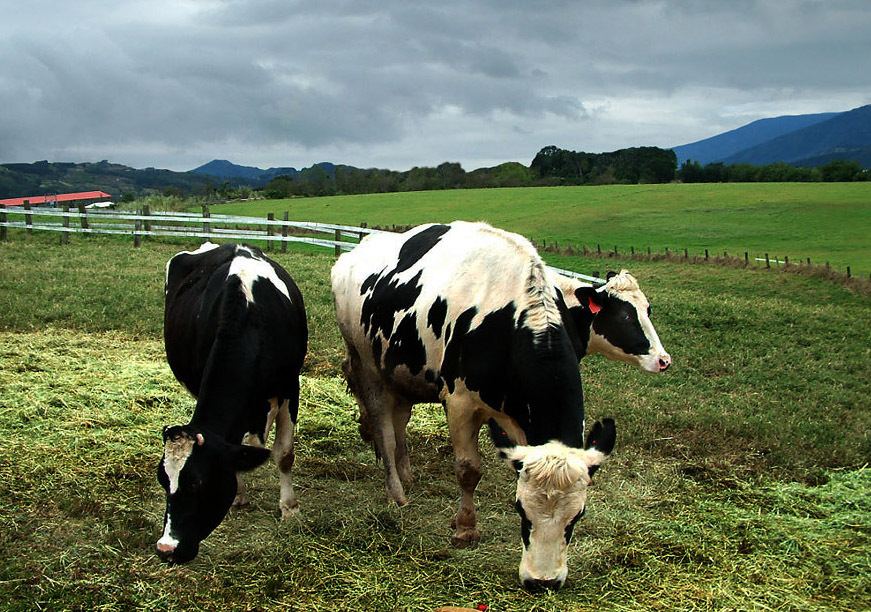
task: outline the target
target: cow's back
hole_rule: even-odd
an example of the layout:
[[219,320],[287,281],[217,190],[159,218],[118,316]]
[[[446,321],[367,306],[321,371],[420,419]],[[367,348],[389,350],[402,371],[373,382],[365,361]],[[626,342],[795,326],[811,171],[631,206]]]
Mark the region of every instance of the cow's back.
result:
[[[506,384],[503,374],[510,369],[518,327],[526,325],[544,330],[561,325],[543,262],[529,242],[519,236],[478,223],[456,222],[449,225],[422,226],[404,234],[372,235],[356,249],[342,256],[333,268],[332,281],[339,325],[349,348],[359,353],[361,366],[387,379],[395,388],[414,401],[435,401],[446,376],[450,382],[469,373],[458,370],[472,363],[470,352],[478,350],[486,354],[487,362],[477,360],[482,371],[473,373],[480,378],[503,377],[496,386],[501,394]],[[543,295],[529,289],[537,286]]]
[[[302,296],[290,275],[259,252],[232,244],[219,246],[208,244],[195,251],[178,253],[167,263],[164,336],[167,359],[174,374],[197,398],[210,360],[212,369],[222,366],[229,367],[246,359],[260,359],[259,355],[268,355],[256,369],[258,380],[251,381],[252,387],[276,386],[275,382],[289,378],[287,372],[298,372],[302,365],[307,345],[307,327]],[[243,281],[233,268],[235,259],[255,255],[251,259],[268,265],[282,287],[281,291],[271,282],[252,282],[248,288],[253,294],[247,296]],[[221,375],[216,372],[212,376],[220,387]],[[267,389],[277,396],[284,395],[280,389]]]

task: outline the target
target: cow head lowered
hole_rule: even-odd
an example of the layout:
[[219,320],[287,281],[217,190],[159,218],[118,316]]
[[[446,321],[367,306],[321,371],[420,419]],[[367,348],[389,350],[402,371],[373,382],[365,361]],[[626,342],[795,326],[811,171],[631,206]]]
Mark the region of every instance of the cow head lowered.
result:
[[569,313],[573,329],[569,331],[580,358],[587,354],[600,353],[609,359],[625,362],[652,373],[664,372],[671,364],[671,356],[664,350],[650,317],[651,312],[648,299],[641,290],[636,279],[624,269],[620,273],[608,272],[606,284],[593,286],[558,275],[558,285]]
[[616,428],[612,418],[596,422],[586,440],[585,449],[571,448],[557,441],[537,446],[515,446],[500,449],[500,455],[509,460],[518,474],[515,507],[521,519],[522,556],[519,571],[520,581],[527,590],[560,589],[567,576],[567,550],[576,522],[585,514],[588,488],[593,475],[613,449],[616,438]]
[[232,504],[237,492],[236,471],[248,471],[264,463],[270,457],[270,451],[264,448],[227,442],[218,435],[186,425],[164,428],[163,435],[165,450],[157,471],[158,480],[166,492],[166,505],[163,534],[157,543],[157,553],[163,559],[172,563],[184,563],[197,556],[200,544],[221,522]]

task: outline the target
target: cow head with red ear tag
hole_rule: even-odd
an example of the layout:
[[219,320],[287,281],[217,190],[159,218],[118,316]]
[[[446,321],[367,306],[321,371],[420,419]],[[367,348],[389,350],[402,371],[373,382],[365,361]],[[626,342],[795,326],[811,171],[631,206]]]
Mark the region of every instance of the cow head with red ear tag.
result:
[[620,273],[608,272],[606,283],[594,286],[556,274],[556,281],[572,323],[570,331],[579,359],[589,354],[600,353],[609,359],[629,363],[651,373],[663,372],[671,366],[671,357],[664,349],[651,320],[651,309],[647,298],[632,275],[625,270]]
[[164,453],[157,470],[157,476],[166,493],[166,505],[163,534],[157,543],[158,556],[172,563],[183,563],[197,556],[200,544],[221,522],[232,504],[237,491],[236,472],[252,470],[266,461],[270,455],[269,449],[246,445],[229,443],[217,434],[188,425],[163,428]]

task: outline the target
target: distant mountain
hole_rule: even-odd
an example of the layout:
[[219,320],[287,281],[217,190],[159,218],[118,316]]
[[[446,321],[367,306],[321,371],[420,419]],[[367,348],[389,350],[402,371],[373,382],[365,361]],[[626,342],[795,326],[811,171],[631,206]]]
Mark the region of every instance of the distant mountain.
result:
[[[273,167],[265,170],[255,167],[238,165],[226,160],[215,159],[188,172],[195,174],[210,176],[221,180],[240,181],[255,187],[260,187],[264,186],[277,176],[289,176],[293,178],[309,169],[304,167],[301,171],[291,167]],[[330,162],[320,162],[311,167],[318,166],[325,171],[331,178],[335,176],[336,165]]]
[[678,158],[679,165],[690,159],[704,165],[714,162],[718,162],[743,151],[763,144],[771,140],[792,132],[832,119],[841,113],[812,114],[761,119],[731,131],[689,144],[672,147]]
[[822,164],[833,159],[849,159],[859,161],[853,157],[853,152],[862,155],[862,150],[871,147],[871,104],[839,114],[834,117],[791,132],[723,158],[724,164],[747,163],[755,165],[762,165],[780,162],[808,165],[807,160],[822,160]]
[[109,193],[116,199],[129,192],[138,197],[153,193],[175,192],[180,193],[200,193],[216,182],[213,177],[153,168],[137,169],[104,161],[94,163],[73,163],[40,161],[33,163],[16,163],[0,164],[0,198],[22,197],[82,191],[99,190]]

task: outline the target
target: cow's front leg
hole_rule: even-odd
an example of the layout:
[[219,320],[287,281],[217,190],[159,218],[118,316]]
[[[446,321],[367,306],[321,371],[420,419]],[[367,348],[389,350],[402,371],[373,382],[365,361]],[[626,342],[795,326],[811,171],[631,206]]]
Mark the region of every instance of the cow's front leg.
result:
[[293,487],[291,473],[295,458],[294,443],[295,424],[289,410],[290,401],[299,401],[297,400],[285,400],[277,411],[275,422],[275,439],[272,451],[274,460],[279,470],[280,484],[280,491],[279,508],[284,519],[294,516],[299,512],[299,503]]
[[455,474],[461,490],[461,498],[458,512],[452,525],[456,530],[452,538],[453,545],[460,548],[476,546],[480,540],[480,534],[477,528],[477,520],[474,499],[474,493],[477,485],[481,478],[481,459],[478,449],[478,438],[481,422],[474,403],[465,398],[450,397],[445,401],[451,439],[455,456]]

